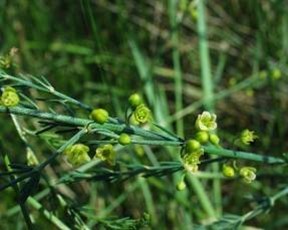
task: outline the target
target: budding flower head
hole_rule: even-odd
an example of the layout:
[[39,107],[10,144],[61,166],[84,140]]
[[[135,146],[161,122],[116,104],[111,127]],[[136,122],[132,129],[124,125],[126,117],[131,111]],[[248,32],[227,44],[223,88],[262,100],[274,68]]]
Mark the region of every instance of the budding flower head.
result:
[[4,106],[9,107],[13,107],[18,105],[20,101],[19,97],[15,88],[8,86],[6,87],[5,87],[3,92],[1,96],[1,102]]
[[250,145],[251,142],[255,142],[253,141],[259,137],[253,133],[255,132],[253,131],[251,131],[247,129],[246,129],[242,131],[240,135],[240,138],[239,138],[242,144],[243,143],[245,145]]
[[75,144],[65,149],[64,154],[66,157],[68,162],[73,165],[78,166],[86,163],[90,161],[91,160],[88,154],[89,150],[89,147],[83,144],[79,143],[80,144]]
[[101,146],[96,149],[96,153],[94,157],[106,162],[110,165],[114,165],[115,163],[116,152],[115,151],[113,147],[114,146],[110,144],[106,144],[106,145]]
[[243,178],[243,181],[247,183],[251,183],[252,181],[256,179],[256,172],[257,170],[253,167],[242,167],[239,172],[240,176],[244,177]]
[[201,145],[198,141],[194,139],[191,139],[186,142],[185,151],[188,153],[195,152],[193,151],[197,150],[201,148]]
[[107,122],[109,117],[109,113],[104,109],[98,108],[99,109],[94,109],[91,113],[90,115],[91,119],[92,119],[97,122],[97,123],[102,124]]
[[182,180],[179,182],[178,183],[176,186],[176,189],[179,191],[181,191],[185,189],[186,187],[186,183]]
[[225,177],[230,177],[228,178],[233,177],[235,176],[235,171],[233,167],[229,165],[225,164],[224,164],[222,168],[222,172]]
[[124,133],[123,133],[119,136],[118,140],[119,144],[123,145],[127,145],[131,143],[131,138],[128,134]]
[[140,95],[136,93],[135,93],[131,95],[128,100],[129,100],[129,104],[130,104],[132,108],[136,108],[138,106],[142,103],[142,99]]
[[202,112],[204,113],[198,115],[197,119],[195,124],[197,129],[200,131],[212,131],[216,129],[217,127],[216,118],[217,118],[215,114],[212,114],[206,111]]
[[192,173],[194,173],[198,171],[198,164],[200,164],[200,157],[204,154],[204,150],[203,148],[199,148],[199,149],[191,153],[186,153],[182,156],[182,160],[185,168],[186,170]]
[[282,74],[280,69],[276,68],[272,70],[271,75],[272,79],[277,80],[281,78]]
[[214,134],[210,134],[209,137],[209,139],[211,143],[212,144],[216,146],[219,146],[220,139],[219,139],[218,135]]
[[204,131],[200,131],[196,133],[195,139],[201,143],[203,144],[207,142],[208,142],[209,138],[209,136],[208,132]]
[[259,72],[259,77],[261,80],[265,80],[266,79],[268,75],[267,71],[263,70]]
[[135,121],[140,122],[138,123],[143,124],[149,121],[151,117],[151,112],[149,108],[145,105],[143,104],[141,104],[137,106],[133,113],[133,114]]

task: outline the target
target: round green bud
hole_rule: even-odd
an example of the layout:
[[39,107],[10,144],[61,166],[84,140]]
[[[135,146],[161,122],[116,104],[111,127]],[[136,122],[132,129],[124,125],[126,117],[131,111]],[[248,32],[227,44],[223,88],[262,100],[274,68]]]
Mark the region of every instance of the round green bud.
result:
[[214,145],[219,146],[220,139],[219,139],[218,135],[214,134],[210,134],[209,137],[210,142]]
[[91,119],[92,119],[97,122],[97,123],[102,124],[108,121],[109,115],[109,113],[105,110],[100,108],[98,109],[94,109],[91,113],[90,115]]
[[131,138],[128,134],[124,133],[123,133],[119,136],[118,140],[119,144],[123,145],[127,145],[131,143]]
[[134,144],[134,150],[136,154],[140,157],[143,157],[145,153],[145,151],[142,145],[140,145],[136,144],[135,146]]
[[12,92],[17,93],[17,90],[14,88],[10,86],[6,86],[4,90],[4,92]]
[[186,152],[191,153],[201,148],[201,145],[199,141],[198,143],[198,141],[194,139],[191,139],[187,141],[186,144]]
[[183,180],[181,181],[176,185],[176,189],[179,191],[181,191],[185,189],[186,188],[186,184]]
[[259,77],[261,80],[265,80],[266,79],[268,75],[267,71],[263,70],[259,72]]
[[20,101],[20,99],[17,93],[16,89],[15,89],[12,87],[9,86],[5,88],[1,96],[1,104],[7,107],[13,107],[18,105]]
[[132,107],[132,108],[136,108],[138,106],[142,103],[142,99],[140,95],[136,93],[135,93],[131,95],[128,100],[129,100],[129,102]]
[[274,69],[273,69],[271,73],[272,79],[277,80],[281,78],[282,74],[280,69],[276,68]]
[[204,131],[199,131],[201,132],[197,132],[195,138],[196,140],[203,144],[208,142],[209,138],[209,136],[208,132]]
[[224,164],[222,170],[223,175],[226,177],[234,177],[235,175],[235,171],[233,167],[228,165]]

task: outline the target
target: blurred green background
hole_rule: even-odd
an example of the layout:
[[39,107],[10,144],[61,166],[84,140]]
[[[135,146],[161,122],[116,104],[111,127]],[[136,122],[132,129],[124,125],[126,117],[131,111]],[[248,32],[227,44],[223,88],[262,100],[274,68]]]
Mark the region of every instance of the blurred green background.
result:
[[[288,65],[288,2],[279,0],[238,0],[228,1],[218,0],[206,2],[206,23],[210,65],[203,66],[199,44],[204,38],[199,37],[199,11],[196,6],[198,1],[178,0],[156,1],[110,0],[63,0],[59,1],[39,0],[20,0],[16,1],[0,0],[0,54],[6,54],[13,47],[20,49],[17,58],[18,72],[27,73],[37,76],[45,76],[58,90],[95,107],[105,107],[114,116],[123,117],[129,95],[135,92],[141,93],[152,110],[156,122],[184,137],[193,135],[194,118],[206,108],[203,92],[204,85],[201,79],[201,68],[212,72],[213,106],[218,118],[219,134],[223,146],[229,147],[237,134],[246,128],[255,131],[259,138],[248,150],[261,154],[280,156],[288,149],[288,125],[287,121],[288,103],[287,71]],[[213,213],[218,217],[224,213],[243,214],[254,207],[249,200],[252,195],[260,197],[273,194],[287,183],[284,179],[287,168],[272,169],[258,164],[259,179],[251,185],[244,185],[237,180],[221,182],[221,199],[210,179],[191,180],[185,192],[175,192],[175,187],[180,175],[145,180],[137,179],[121,184],[112,185],[107,183],[91,185],[91,189],[96,189],[92,196],[85,186],[80,189],[75,188],[75,194],[85,191],[79,201],[81,205],[89,205],[105,216],[127,216],[138,218],[145,212],[149,212],[152,217],[153,229],[190,229],[191,224],[207,222]],[[284,229],[288,228],[287,211],[287,199],[282,199],[270,213],[259,216],[246,224],[268,229]],[[141,157],[130,150],[131,161],[151,165],[157,165],[158,161],[175,159],[178,150],[146,147],[145,151],[146,155]],[[21,141],[15,138],[16,132],[11,124],[7,122],[8,116],[0,114],[1,136],[5,148],[15,155],[22,151]],[[0,212],[4,212],[14,205],[8,192],[1,192]],[[0,221],[8,230],[15,219],[23,221],[21,214]],[[196,184],[200,183],[210,201],[204,204],[199,201],[202,192]]]

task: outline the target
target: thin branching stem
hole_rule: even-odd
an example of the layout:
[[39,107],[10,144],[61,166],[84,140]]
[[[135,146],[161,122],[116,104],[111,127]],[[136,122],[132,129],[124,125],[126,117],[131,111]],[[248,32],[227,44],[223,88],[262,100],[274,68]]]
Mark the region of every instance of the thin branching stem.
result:
[[[60,114],[49,113],[36,110],[29,109],[21,107],[7,108],[0,105],[0,112],[5,113],[9,113],[39,118],[43,120],[49,120],[65,124],[69,124],[78,127],[86,128],[94,131],[98,129],[103,130],[105,129],[116,133],[120,133],[124,132],[136,135],[148,139],[148,140],[143,140],[143,144],[149,144],[150,140],[152,145],[165,145],[182,146],[185,142],[180,138],[176,138],[176,137],[164,134],[160,134],[155,132],[143,129],[139,127],[122,124],[116,124],[106,123],[102,125],[94,122],[92,120],[73,117]],[[278,158],[269,156],[265,156],[247,152],[231,150],[227,149],[209,146],[204,147],[206,153],[220,156],[240,159],[249,160],[271,164],[280,163],[286,163],[283,159]]]

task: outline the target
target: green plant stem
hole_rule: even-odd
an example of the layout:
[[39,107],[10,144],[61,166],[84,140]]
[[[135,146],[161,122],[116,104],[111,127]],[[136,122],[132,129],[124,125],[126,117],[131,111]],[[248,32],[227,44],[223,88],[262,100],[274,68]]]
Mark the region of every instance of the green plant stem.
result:
[[288,187],[285,188],[274,195],[275,196],[270,197],[266,200],[265,200],[253,210],[247,213],[242,216],[242,224],[247,221],[265,212],[266,212],[274,206],[276,201],[284,196],[286,196],[288,193]]
[[[268,81],[264,80],[259,81],[259,76],[257,75],[252,75],[252,76],[244,80],[232,87],[228,89],[224,89],[214,94],[214,101],[218,101],[228,97],[234,93],[247,88],[251,88],[253,86],[261,86],[267,83],[267,82]],[[174,121],[192,113],[202,106],[205,102],[205,99],[201,99],[186,107],[182,110],[177,112],[167,119],[166,123],[170,123]]]
[[86,126],[92,129],[97,129],[101,130],[106,129],[115,132],[120,133],[124,132],[141,136],[158,140],[165,140],[180,141],[174,137],[156,133],[156,132],[149,131],[139,128],[135,126],[128,126],[125,124],[116,124],[106,123],[102,125],[92,121],[94,120],[77,118],[69,116],[58,114],[44,112],[37,110],[28,109],[23,107],[19,107],[7,108],[0,105],[0,112],[16,114],[39,118],[43,120],[48,120],[80,127],[84,127]]
[[201,70],[201,74],[203,93],[204,106],[210,111],[214,109],[213,94],[213,83],[211,75],[211,71],[209,53],[207,38],[206,20],[205,17],[205,0],[201,0],[199,1],[198,2],[198,16],[199,14],[198,23],[198,30],[199,44],[200,54]]
[[[18,203],[20,207],[26,224],[28,229],[30,230],[34,229],[32,222],[30,218],[29,213],[26,206],[24,202],[19,201]],[[10,160],[7,154],[3,153],[4,162],[7,170],[8,172],[12,171],[11,167],[10,166]],[[17,184],[16,184],[12,186],[14,190],[17,194],[18,196],[20,193],[19,188]],[[15,176],[11,175],[10,178],[12,180],[16,179],[15,178]]]
[[204,188],[202,184],[198,178],[192,176],[194,175],[190,174],[188,176],[189,180],[188,180],[193,187],[194,190],[199,199],[199,203],[200,202],[203,209],[208,215],[211,218],[216,218],[216,213],[213,206],[212,205],[207,193]]
[[285,188],[273,196],[272,195],[271,199],[273,205],[275,201],[284,196],[288,194],[288,187]]
[[52,214],[54,213],[50,212],[43,207],[37,200],[31,197],[29,197],[27,201],[32,207],[39,211],[43,213],[44,216],[56,226],[60,229],[63,230],[69,230],[70,228],[64,224],[61,220],[54,215]]
[[[90,129],[95,129],[99,128],[101,130],[106,129],[115,132],[119,133],[126,132],[134,134],[145,138],[153,138],[154,140],[146,140],[145,143],[146,145],[150,141],[155,145],[161,145],[165,146],[167,143],[172,145],[172,142],[175,142],[175,146],[179,145],[179,146],[183,145],[183,141],[181,141],[181,138],[177,139],[176,137],[169,136],[146,130],[138,127],[132,126],[128,126],[124,124],[114,124],[108,123],[101,125],[94,122],[88,119],[84,119],[67,116],[65,115],[42,112],[37,110],[33,110],[21,107],[16,107],[8,109],[6,107],[0,106],[0,112],[8,113],[9,112],[13,114],[23,115],[32,117],[36,117],[45,120],[49,120],[71,125],[79,127],[87,127],[87,129],[83,129],[81,135],[72,141],[73,137],[71,138],[71,142],[75,141],[74,143],[86,132]],[[225,157],[256,161],[270,164],[281,163],[285,163],[284,159],[268,156],[263,156],[252,153],[247,152],[230,150],[211,146],[205,146],[204,149],[206,153]],[[64,145],[57,151],[63,150],[69,145],[69,141]],[[74,135],[78,136],[79,134]],[[58,155],[59,153],[55,154]]]
[[52,156],[42,163],[27,173],[22,174],[22,175],[15,179],[4,185],[0,186],[0,191],[1,191],[11,186],[13,186],[19,182],[24,180],[32,176],[33,174],[38,173],[42,170],[48,165],[61,153],[69,146],[77,142],[80,138],[82,136],[87,133],[87,129],[83,129],[78,132],[70,139],[63,144]]
[[240,151],[231,150],[220,148],[209,146],[205,146],[204,149],[206,153],[220,156],[232,158],[247,160],[255,161],[270,164],[282,164],[286,162],[283,159],[269,156],[258,155],[258,154]]
[[[0,72],[0,79],[9,80],[14,81],[21,84],[22,85],[30,87],[38,90],[44,92],[49,93],[59,98],[64,100],[64,102],[68,102],[72,104],[74,104],[84,109],[89,111],[93,109],[88,105],[84,104],[81,102],[77,100],[59,92],[55,90],[55,88],[50,85],[45,85],[40,83],[38,84],[33,83],[33,82],[19,77],[15,77],[7,74],[3,72]],[[38,78],[34,78],[32,79],[36,79]],[[39,80],[38,80],[39,82],[41,81]]]
[[[198,26],[199,48],[200,52],[201,74],[202,85],[203,91],[203,104],[206,109],[210,112],[214,110],[214,101],[213,84],[210,61],[208,44],[207,35],[206,21],[205,12],[205,8],[206,0],[199,0],[198,3]],[[214,201],[218,215],[221,216],[222,208],[221,180],[217,179],[213,179],[213,193]],[[218,173],[219,171],[219,164],[213,164],[212,167],[213,172]]]
[[[174,70],[175,86],[175,110],[177,111],[181,111],[183,107],[182,95],[183,91],[182,75],[181,71],[180,54],[178,45],[179,43],[179,30],[177,18],[177,13],[178,1],[176,0],[170,0],[169,3],[169,14],[171,30],[171,41],[173,46],[172,57]],[[176,120],[176,130],[178,135],[183,135],[183,119],[180,119]]]

